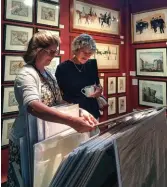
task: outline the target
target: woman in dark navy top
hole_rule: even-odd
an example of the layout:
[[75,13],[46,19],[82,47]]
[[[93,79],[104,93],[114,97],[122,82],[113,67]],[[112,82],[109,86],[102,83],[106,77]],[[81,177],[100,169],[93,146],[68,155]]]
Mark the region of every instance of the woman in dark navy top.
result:
[[[86,34],[82,34],[77,37],[76,37],[72,43],[72,51],[74,55],[72,59],[64,62],[57,66],[56,75],[55,73],[57,80],[58,84],[62,92],[63,99],[68,102],[71,103],[75,103],[79,104],[80,107],[86,110],[93,115],[96,119],[100,116],[98,103],[96,98],[100,96],[102,92],[102,88],[99,83],[98,72],[97,67],[97,63],[95,59],[88,59],[95,53],[96,49],[96,44],[92,37]],[[91,85],[95,85],[95,92],[89,97],[85,96],[81,91],[81,89],[85,87]]]

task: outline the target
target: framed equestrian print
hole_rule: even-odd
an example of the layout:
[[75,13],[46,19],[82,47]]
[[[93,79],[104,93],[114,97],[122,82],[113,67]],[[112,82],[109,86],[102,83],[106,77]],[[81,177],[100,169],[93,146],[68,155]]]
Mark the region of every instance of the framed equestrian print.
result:
[[2,87],[3,100],[1,101],[3,102],[2,107],[2,113],[4,114],[17,112],[18,110],[18,104],[15,97],[14,91],[14,87],[12,86],[5,86],[7,87]]
[[165,48],[151,48],[149,49],[136,49],[136,68],[137,76],[146,76],[163,77],[167,77],[167,49]]
[[141,12],[133,14],[132,15],[132,21],[131,19],[132,27],[132,41],[133,43],[152,42],[156,42],[163,41],[167,40],[167,8],[161,8],[161,9],[146,11],[148,12]]
[[48,2],[47,0],[47,2],[43,0],[37,0],[37,8],[36,23],[39,24],[43,25],[47,25],[51,27],[59,27],[60,11],[60,5],[56,3],[55,4],[52,0],[52,2]]
[[72,32],[75,31],[81,32],[85,31],[89,33],[89,32],[95,34],[106,35],[104,34],[111,35],[119,35],[119,23],[120,23],[119,19],[120,19],[119,15],[119,11],[99,6],[97,6],[93,4],[85,3],[84,1],[78,0],[71,0],[71,19],[70,27]]
[[112,98],[108,98],[108,115],[111,115],[116,114],[116,97],[110,97]]
[[9,117],[11,118],[6,118],[2,119],[2,127],[1,125],[2,129],[2,148],[6,147],[7,145],[8,147],[9,141],[9,134],[13,125],[14,121],[15,121],[15,117]]
[[96,51],[94,55],[90,58],[95,58],[97,61],[98,69],[104,72],[107,72],[111,70],[118,70],[120,68],[119,61],[120,56],[119,49],[120,48],[119,45],[116,44],[106,43],[96,41]]
[[8,25],[5,25],[5,45],[4,49],[7,51],[16,51],[14,52],[22,51],[26,51],[27,45],[29,41],[33,35],[33,28],[29,27],[26,27],[13,25],[6,24]]
[[167,104],[166,82],[158,81],[143,80],[139,80],[139,105],[149,106],[154,107],[159,107],[166,106]]
[[23,67],[25,63],[22,57],[23,56],[16,55],[16,54],[14,55],[7,55],[3,56],[3,62],[2,64],[3,70],[2,72],[3,76],[2,78],[3,82],[12,82],[13,84],[13,80],[14,81],[17,74],[19,70]]
[[27,4],[21,0],[5,0],[5,2],[4,0],[6,9],[5,14],[5,19],[8,20],[12,20],[20,22],[25,22],[32,23],[33,21],[33,10],[34,6],[33,1],[29,1],[29,4]]
[[123,97],[119,97],[118,100],[118,110],[119,114],[127,112],[126,111],[126,96],[121,96]]

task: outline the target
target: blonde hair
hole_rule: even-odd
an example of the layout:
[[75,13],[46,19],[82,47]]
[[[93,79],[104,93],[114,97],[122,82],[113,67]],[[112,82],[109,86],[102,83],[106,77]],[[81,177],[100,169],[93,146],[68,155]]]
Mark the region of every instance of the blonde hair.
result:
[[54,45],[59,46],[60,42],[60,38],[57,36],[52,34],[51,32],[47,31],[41,31],[36,33],[35,33],[31,39],[30,40],[28,44],[27,50],[23,56],[24,61],[28,64],[33,64],[35,63],[35,59],[39,48],[46,48],[52,45]]

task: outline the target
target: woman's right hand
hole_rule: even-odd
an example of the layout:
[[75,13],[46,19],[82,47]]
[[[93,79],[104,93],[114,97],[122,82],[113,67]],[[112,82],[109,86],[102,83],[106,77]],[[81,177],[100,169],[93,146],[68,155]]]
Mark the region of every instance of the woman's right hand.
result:
[[83,117],[73,117],[72,121],[71,122],[70,126],[76,130],[77,132],[82,133],[91,131],[95,128],[96,124],[94,123],[89,123],[91,122],[87,120]]

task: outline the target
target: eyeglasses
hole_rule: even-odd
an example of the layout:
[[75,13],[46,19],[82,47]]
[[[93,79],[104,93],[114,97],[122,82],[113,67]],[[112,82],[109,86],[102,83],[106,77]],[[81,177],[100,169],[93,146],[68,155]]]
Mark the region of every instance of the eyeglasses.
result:
[[91,52],[87,52],[83,50],[79,51],[84,54],[86,56],[90,56],[94,54],[94,52],[90,51]]
[[53,55],[58,55],[59,54],[59,50],[55,50],[47,49],[41,49],[48,53],[48,55],[55,56]]

